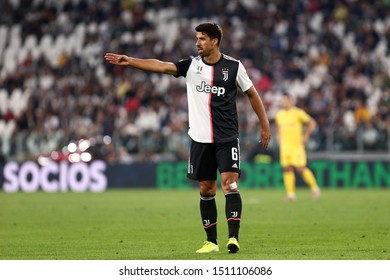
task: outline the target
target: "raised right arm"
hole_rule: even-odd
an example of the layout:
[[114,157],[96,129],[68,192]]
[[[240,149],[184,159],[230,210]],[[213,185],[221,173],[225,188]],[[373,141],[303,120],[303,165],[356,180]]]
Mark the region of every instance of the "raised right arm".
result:
[[175,64],[171,62],[166,62],[155,59],[141,59],[113,53],[106,53],[104,57],[108,62],[112,64],[126,66],[130,66],[135,68],[141,70],[149,72],[160,73],[173,75],[177,75],[177,68]]

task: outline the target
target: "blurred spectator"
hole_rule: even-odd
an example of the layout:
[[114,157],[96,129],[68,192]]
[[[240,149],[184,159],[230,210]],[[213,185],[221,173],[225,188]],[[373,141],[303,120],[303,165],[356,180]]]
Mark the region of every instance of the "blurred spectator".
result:
[[371,122],[372,116],[369,110],[362,99],[361,98],[357,98],[359,99],[356,99],[356,103],[354,113],[354,118],[356,125],[365,125],[365,123]]
[[376,128],[371,120],[365,122],[363,127],[362,136],[364,147],[364,149],[371,150],[376,150],[380,148],[379,144],[380,136],[378,129]]

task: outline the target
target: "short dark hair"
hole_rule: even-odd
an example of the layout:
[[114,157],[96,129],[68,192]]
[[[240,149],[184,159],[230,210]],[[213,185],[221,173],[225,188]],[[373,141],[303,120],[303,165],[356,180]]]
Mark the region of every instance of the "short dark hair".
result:
[[194,29],[198,32],[204,32],[209,37],[212,39],[216,38],[218,39],[218,43],[217,45],[219,46],[221,42],[223,36],[223,32],[221,28],[218,24],[214,23],[203,23],[199,25]]

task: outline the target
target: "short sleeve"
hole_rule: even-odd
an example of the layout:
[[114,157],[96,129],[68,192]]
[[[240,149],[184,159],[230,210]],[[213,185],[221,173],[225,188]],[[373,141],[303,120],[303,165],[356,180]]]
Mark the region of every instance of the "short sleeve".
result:
[[192,60],[192,59],[188,58],[190,59],[183,59],[175,63],[175,64],[177,68],[177,75],[174,76],[176,77],[186,77],[187,73],[188,70],[191,64]]
[[237,81],[236,79],[237,84],[241,89],[244,93],[245,92],[250,88],[251,88],[253,84],[249,77],[245,68],[241,62],[239,60],[239,64],[237,76]]
[[303,123],[307,123],[309,122],[311,118],[304,110],[300,109],[299,109],[298,113],[300,121]]

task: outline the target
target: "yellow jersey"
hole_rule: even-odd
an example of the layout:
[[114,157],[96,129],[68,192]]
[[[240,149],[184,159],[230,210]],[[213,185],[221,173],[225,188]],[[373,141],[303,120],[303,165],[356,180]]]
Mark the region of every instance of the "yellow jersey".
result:
[[303,110],[294,106],[289,109],[290,110],[282,109],[277,113],[275,120],[279,130],[280,144],[280,148],[282,152],[285,151],[292,150],[303,147],[303,126],[310,121],[311,117]]

